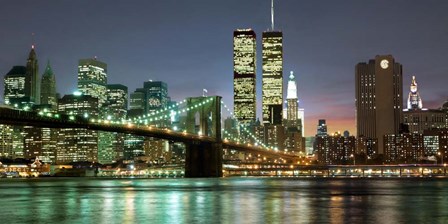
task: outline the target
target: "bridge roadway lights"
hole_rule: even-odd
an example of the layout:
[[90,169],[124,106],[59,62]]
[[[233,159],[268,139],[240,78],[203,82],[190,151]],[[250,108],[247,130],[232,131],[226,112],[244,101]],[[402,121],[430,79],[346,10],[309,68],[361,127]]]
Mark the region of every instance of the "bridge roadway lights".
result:
[[222,150],[223,148],[221,143],[213,142],[207,142],[193,141],[189,143],[185,143],[186,147],[185,177],[192,178],[218,177],[222,177]]

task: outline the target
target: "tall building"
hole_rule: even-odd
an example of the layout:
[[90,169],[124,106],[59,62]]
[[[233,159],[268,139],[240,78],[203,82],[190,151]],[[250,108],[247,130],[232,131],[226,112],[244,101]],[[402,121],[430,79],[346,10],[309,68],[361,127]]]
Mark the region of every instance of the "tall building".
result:
[[418,91],[418,88],[415,76],[412,76],[412,81],[410,87],[410,91],[408,96],[407,105],[407,109],[421,109],[423,108],[422,104],[422,100]]
[[299,117],[299,107],[297,93],[297,87],[296,83],[295,78],[292,71],[291,71],[288,82],[287,91],[287,98],[286,118],[284,121],[284,125],[286,129],[286,143],[285,145],[288,151],[299,152],[305,153],[305,139],[303,138],[302,123]]
[[146,113],[148,113],[156,111],[167,107],[168,105],[169,100],[168,93],[168,87],[166,83],[161,81],[146,81],[148,82],[144,82],[144,86],[143,89],[145,90],[146,96]]
[[[98,150],[98,131],[79,128],[60,128],[58,139],[57,156],[56,163],[63,164],[73,162],[84,161],[97,162]],[[66,95],[58,100],[58,112],[64,114],[75,116],[81,116],[95,119],[99,116],[98,107],[98,99],[90,95],[74,94]]]
[[107,115],[112,116],[112,118],[117,119],[125,119],[126,117],[128,105],[128,89],[126,86],[119,84],[110,84],[108,85],[107,86],[107,101],[106,105],[107,109]]
[[[117,161],[123,157],[125,134],[121,133],[106,132],[98,131],[98,162],[102,164],[109,164]],[[107,87],[107,100],[103,110],[106,119],[111,120],[117,120],[126,119],[127,111],[127,95],[128,89],[126,86],[119,84],[108,84]]]
[[40,100],[40,104],[47,105],[48,105],[54,110],[58,109],[57,108],[57,102],[56,83],[55,76],[52,69],[50,65],[50,62],[48,61],[44,74],[42,76],[41,83]]
[[263,124],[271,124],[278,125],[282,123],[283,100],[283,35],[281,31],[275,31],[274,26],[274,9],[273,2],[272,0],[271,11],[271,30],[263,32],[262,37],[262,110]]
[[14,66],[4,77],[4,102],[5,104],[14,106],[15,105],[19,106],[19,104],[26,103],[30,101],[25,89],[26,81],[26,73],[27,75],[26,67],[22,66]]
[[402,65],[395,62],[395,59],[390,55],[379,55],[367,63],[358,63],[356,66],[356,72],[355,76],[356,82],[356,108],[357,130],[357,135],[378,140],[378,154],[384,154],[384,135],[389,134],[398,134],[402,117],[402,99],[403,95],[402,82]]
[[98,60],[95,58],[91,59],[80,59],[78,67],[78,90],[84,94],[82,95],[89,95],[98,99],[98,107],[102,107],[102,105],[106,102],[107,98],[107,64]]
[[233,32],[233,60],[234,68],[233,72],[234,82],[234,113],[239,122],[246,125],[252,122],[255,122],[256,116],[256,35],[254,31],[250,29],[239,29]]
[[262,35],[262,53],[263,57],[262,66],[263,75],[262,80],[262,100],[263,122],[265,124],[281,124],[283,104],[283,55],[282,32],[278,31],[265,31]]
[[39,90],[38,76],[39,78],[38,69],[38,62],[35,50],[33,45],[28,57],[27,61],[26,70],[26,77],[25,90],[26,94],[25,95],[29,97],[31,103],[39,104],[40,99],[39,92],[40,88]]

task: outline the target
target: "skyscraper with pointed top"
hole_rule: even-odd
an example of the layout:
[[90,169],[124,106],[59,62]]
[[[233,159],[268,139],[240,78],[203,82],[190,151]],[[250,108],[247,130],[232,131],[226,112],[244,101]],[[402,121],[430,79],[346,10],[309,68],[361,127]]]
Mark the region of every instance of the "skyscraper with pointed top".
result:
[[407,109],[422,109],[422,100],[418,91],[418,87],[415,76],[412,76],[412,79],[410,87],[410,91],[408,96],[407,105]]
[[37,57],[34,46],[33,44],[27,60],[26,71],[25,91],[25,95],[30,98],[30,102],[37,104],[39,104],[40,99],[39,95],[38,70],[38,62]]
[[272,0],[271,3],[271,30],[263,32],[262,37],[262,110],[262,116],[264,124],[280,125],[282,121],[283,99],[283,36],[281,31],[276,31],[274,25],[274,5]]
[[57,100],[56,85],[55,76],[52,69],[49,60],[41,79],[41,85],[40,104],[47,105],[49,105],[52,109],[56,110],[57,108]]

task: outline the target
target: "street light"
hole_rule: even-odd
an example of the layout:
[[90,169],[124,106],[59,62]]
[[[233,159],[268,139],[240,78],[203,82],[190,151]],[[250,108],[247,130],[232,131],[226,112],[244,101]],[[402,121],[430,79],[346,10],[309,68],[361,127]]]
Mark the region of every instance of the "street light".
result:
[[443,161],[443,154],[440,152],[436,153],[439,154],[437,155],[441,157],[441,164],[445,163]]
[[356,165],[356,160],[354,154],[351,154],[350,157],[353,158],[353,165]]

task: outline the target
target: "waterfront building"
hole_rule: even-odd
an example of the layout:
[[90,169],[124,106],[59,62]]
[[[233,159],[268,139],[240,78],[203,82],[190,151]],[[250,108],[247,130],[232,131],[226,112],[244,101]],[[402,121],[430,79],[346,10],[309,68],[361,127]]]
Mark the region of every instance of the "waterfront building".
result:
[[367,63],[358,63],[356,66],[356,72],[355,76],[356,84],[355,96],[357,129],[357,135],[372,139],[377,139],[378,143],[378,154],[384,154],[384,135],[389,134],[399,134],[400,123],[402,123],[402,100],[403,96],[402,83],[402,65],[396,62],[394,58],[390,55],[379,55]]
[[356,138],[353,136],[346,137],[337,132],[331,135],[326,135],[316,136],[315,141],[315,152],[317,156],[317,161],[321,164],[333,165],[337,164],[341,164],[352,165],[356,163],[355,157],[356,145]]
[[54,73],[50,65],[50,62],[48,61],[44,74],[42,76],[41,83],[40,88],[41,86],[40,95],[40,104],[43,105],[49,105],[49,106],[52,110],[56,110],[57,108],[57,101],[56,82]]
[[78,66],[78,82],[77,86],[78,90],[84,95],[89,95],[93,97],[98,99],[98,108],[102,107],[106,103],[107,97],[107,64],[100,61],[96,58],[90,59],[80,59]]
[[13,157],[13,144],[12,140],[13,134],[13,128],[11,127],[13,126],[0,124],[0,157],[6,158],[10,158]]
[[32,44],[32,48],[29,54],[29,56],[27,60],[26,69],[25,93],[25,96],[29,97],[31,103],[35,104],[39,104],[40,98],[39,89],[40,91],[39,85],[38,62],[36,53],[33,45]]
[[[59,164],[64,164],[72,162],[85,161],[94,162],[98,162],[98,135],[97,131],[78,128],[61,128],[58,135],[57,154],[56,162]],[[64,114],[71,116],[76,120],[75,116],[83,117],[85,119],[97,119],[99,115],[98,105],[99,101],[98,99],[90,95],[83,95],[78,92],[70,95],[64,95],[58,102],[58,112]]]
[[234,89],[234,114],[238,121],[245,125],[255,122],[256,116],[256,35],[254,31],[250,29],[239,29],[233,32],[233,63],[234,67],[233,71]]
[[388,163],[426,163],[424,162],[434,163],[442,160],[447,161],[448,151],[448,129],[432,129],[430,130],[426,130],[422,133],[404,133],[396,135],[392,134],[384,136],[385,146],[385,162]]
[[[125,134],[121,133],[106,132],[100,131],[98,133],[98,162],[102,164],[109,164],[117,161],[124,157],[124,144]],[[107,84],[107,100],[102,110],[103,110],[104,117],[108,120],[119,120],[126,119],[127,111],[127,92],[128,90],[126,86],[119,84]]]

